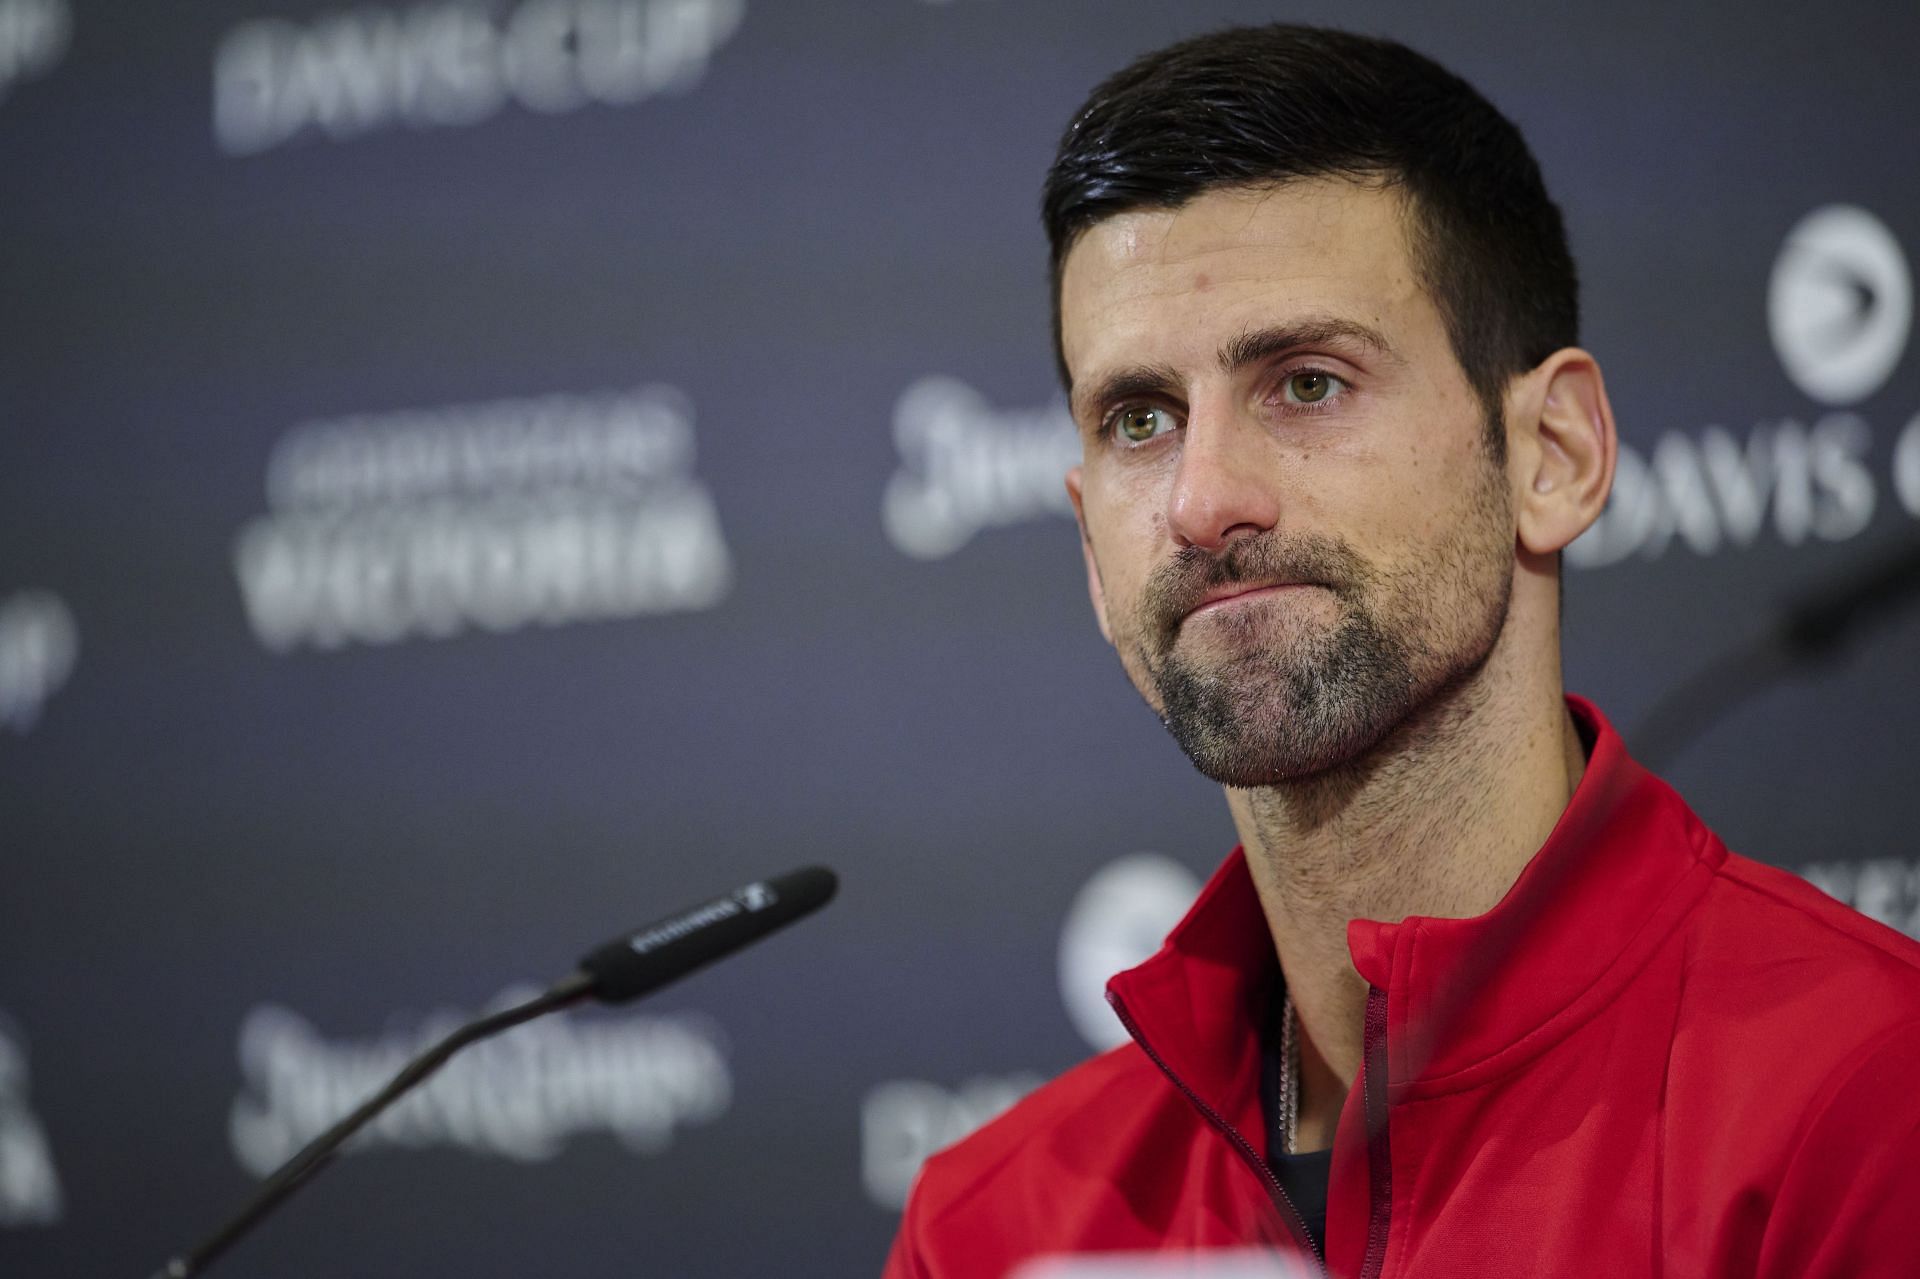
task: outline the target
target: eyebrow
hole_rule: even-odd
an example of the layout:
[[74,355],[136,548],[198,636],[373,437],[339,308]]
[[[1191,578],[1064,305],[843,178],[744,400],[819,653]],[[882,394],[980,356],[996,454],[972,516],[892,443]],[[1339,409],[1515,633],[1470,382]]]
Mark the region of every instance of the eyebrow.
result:
[[[1249,330],[1226,342],[1217,354],[1218,365],[1230,375],[1289,351],[1331,343],[1347,343],[1396,362],[1400,359],[1382,333],[1370,326],[1344,318],[1325,316]],[[1180,385],[1180,376],[1170,365],[1133,365],[1106,375],[1071,397],[1075,419],[1085,420],[1095,406],[1139,397],[1174,394]]]
[[1217,355],[1222,372],[1234,373],[1285,352],[1303,347],[1343,342],[1362,347],[1377,355],[1397,359],[1392,347],[1378,330],[1359,322],[1336,317],[1316,317],[1293,323],[1248,331],[1226,343]]
[[1075,419],[1085,419],[1096,406],[1132,399],[1171,394],[1181,381],[1177,372],[1168,365],[1140,365],[1119,370],[1101,379],[1087,391],[1072,396]]

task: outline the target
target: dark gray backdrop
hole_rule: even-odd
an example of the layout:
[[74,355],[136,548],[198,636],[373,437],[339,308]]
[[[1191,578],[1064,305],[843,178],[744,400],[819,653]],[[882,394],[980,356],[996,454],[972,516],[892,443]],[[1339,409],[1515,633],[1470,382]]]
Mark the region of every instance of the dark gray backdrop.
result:
[[[878,1270],[913,1154],[1089,1052],[1056,974],[1137,943],[1233,842],[1221,804],[1138,705],[1088,618],[1072,526],[1063,518],[1037,186],[1059,127],[1091,84],[1141,50],[1230,21],[1303,17],[1398,36],[1467,74],[1526,129],[1565,210],[1586,283],[1587,342],[1602,359],[1637,474],[1567,584],[1567,679],[1629,729],[1665,689],[1766,626],[1777,606],[1915,538],[1920,493],[1920,365],[1899,318],[1912,278],[1885,245],[1920,246],[1920,184],[1911,162],[1920,15],[1880,2],[1510,13],[1510,6],[540,0],[331,8],[305,0],[149,4],[0,0],[0,1265],[4,1275],[141,1274],[219,1220],[255,1182],[241,1145],[377,1071],[433,1017],[477,1010],[515,983],[554,977],[601,937],[767,872],[824,860],[845,878],[829,914],[630,1013],[586,1014],[486,1060],[407,1127],[351,1156],[229,1260],[236,1275],[855,1274]],[[1679,758],[1668,774],[1730,842],[1912,928],[1917,616],[1910,612],[1828,663],[1760,692]],[[285,553],[249,588],[244,547],[258,528]],[[364,610],[329,633],[298,601],[352,599]],[[1067,928],[1084,884],[1140,851],[1169,860],[1126,863]],[[308,494],[268,490],[275,456]],[[610,480],[604,462],[626,448],[636,477]]]

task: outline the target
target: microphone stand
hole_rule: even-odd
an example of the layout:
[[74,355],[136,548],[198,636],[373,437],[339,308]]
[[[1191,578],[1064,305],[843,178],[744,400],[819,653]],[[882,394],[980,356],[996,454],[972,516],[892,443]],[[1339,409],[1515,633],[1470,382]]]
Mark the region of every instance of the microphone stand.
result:
[[1663,768],[1722,715],[1757,691],[1796,669],[1829,656],[1869,626],[1898,611],[1920,592],[1920,542],[1914,542],[1790,607],[1758,637],[1720,657],[1662,696],[1645,716],[1633,736],[1634,754],[1654,772]]
[[837,876],[825,866],[808,866],[744,886],[739,890],[662,919],[634,933],[613,940],[588,953],[571,973],[536,998],[465,1024],[405,1066],[379,1093],[309,1143],[269,1177],[239,1213],[199,1246],[168,1261],[152,1279],[186,1279],[201,1272],[330,1161],[342,1143],[467,1045],[545,1014],[593,998],[609,1004],[633,1000],[728,955],[821,908],[836,893]]
[[280,1204],[331,1162],[344,1142],[413,1087],[428,1078],[462,1048],[527,1021],[586,1000],[593,991],[594,978],[578,970],[533,999],[467,1023],[412,1060],[379,1093],[302,1148],[267,1179],[242,1209],[198,1246],[169,1260],[152,1279],[184,1279],[200,1273]]

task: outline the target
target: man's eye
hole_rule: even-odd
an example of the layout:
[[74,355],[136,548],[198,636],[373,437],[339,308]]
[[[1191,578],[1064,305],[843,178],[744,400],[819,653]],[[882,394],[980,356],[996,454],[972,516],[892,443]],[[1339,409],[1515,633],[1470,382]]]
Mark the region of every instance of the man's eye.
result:
[[1307,370],[1295,373],[1286,378],[1283,384],[1286,402],[1297,404],[1317,404],[1333,394],[1335,388],[1343,384],[1340,379],[1331,374],[1316,370]]
[[1174,428],[1178,424],[1169,410],[1154,406],[1140,405],[1125,408],[1116,413],[1112,420],[1112,429],[1118,437],[1129,443],[1143,443]]

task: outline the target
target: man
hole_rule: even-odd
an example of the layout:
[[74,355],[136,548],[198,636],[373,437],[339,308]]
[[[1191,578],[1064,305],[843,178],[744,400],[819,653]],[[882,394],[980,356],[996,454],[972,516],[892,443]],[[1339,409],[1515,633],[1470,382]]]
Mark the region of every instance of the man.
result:
[[1060,363],[1085,453],[1067,482],[1080,525],[1094,612],[1130,678],[1202,772],[1222,784],[1242,842],[1156,957],[1113,980],[1109,996],[1134,1041],[1068,1073],[924,1169],[888,1267],[894,1279],[1011,1274],[1036,1257],[1256,1247],[1280,1265],[1341,1276],[1887,1276],[1920,1274],[1920,947],[1844,909],[1790,876],[1731,855],[1666,786],[1634,765],[1600,712],[1561,691],[1558,554],[1601,512],[1613,474],[1616,430],[1598,365],[1577,343],[1576,279],[1559,218],[1520,134],[1468,85],[1398,44],[1285,26],[1214,34],[1148,56],[1100,86],[1066,134],[1046,185]]

